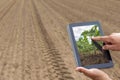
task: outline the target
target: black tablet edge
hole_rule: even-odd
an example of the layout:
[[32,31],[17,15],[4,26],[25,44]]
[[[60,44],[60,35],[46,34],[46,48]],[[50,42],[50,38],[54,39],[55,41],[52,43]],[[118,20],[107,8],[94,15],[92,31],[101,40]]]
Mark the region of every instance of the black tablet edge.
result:
[[70,42],[72,47],[73,53],[75,60],[75,61],[77,65],[77,67],[81,66],[81,63],[77,54],[76,55],[77,51],[76,53],[77,50],[75,49],[75,45],[73,40],[72,37],[73,34],[71,33],[71,29],[69,25],[68,24],[67,29],[68,33]]
[[110,68],[114,66],[113,62],[111,61],[108,62],[110,63],[98,64],[85,66],[82,66],[89,69],[92,68],[100,68],[98,69],[106,68]]
[[[69,37],[72,45],[73,52],[75,57],[76,63],[77,63],[77,66],[81,66],[80,56],[78,55],[78,52],[77,52],[78,51],[75,44],[75,40],[71,38],[75,36],[73,35],[73,30],[72,30],[72,27],[75,27],[76,26],[92,25],[95,24],[98,25],[100,31],[101,36],[103,36],[105,34],[103,32],[100,24],[99,21],[92,21],[92,22],[73,23],[68,25],[68,29],[67,29],[69,34]],[[113,62],[112,62],[112,59],[109,50],[107,50],[108,51],[108,55],[110,57],[110,59],[108,63],[104,63],[104,64],[95,64],[96,65],[82,66],[87,68],[93,68],[94,67],[94,68],[108,68],[108,67],[113,67]],[[78,56],[79,56],[79,57]]]

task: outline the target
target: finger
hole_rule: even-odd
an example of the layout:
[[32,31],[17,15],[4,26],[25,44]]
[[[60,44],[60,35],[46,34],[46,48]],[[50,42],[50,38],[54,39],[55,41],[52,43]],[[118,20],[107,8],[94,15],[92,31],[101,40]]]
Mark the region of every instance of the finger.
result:
[[100,36],[96,37],[91,38],[96,41],[98,41],[109,42],[110,40],[109,36]]
[[104,45],[103,48],[105,50],[115,50],[116,49],[115,45]]
[[114,36],[115,35],[120,35],[120,33],[114,33],[110,34]]
[[91,78],[96,77],[96,75],[93,70],[97,71],[95,70],[97,69],[87,69],[82,67],[78,67],[77,69],[76,67],[76,70]]
[[86,73],[90,70],[82,67],[77,67],[76,70],[83,73]]
[[118,33],[113,33],[110,35],[116,35]]

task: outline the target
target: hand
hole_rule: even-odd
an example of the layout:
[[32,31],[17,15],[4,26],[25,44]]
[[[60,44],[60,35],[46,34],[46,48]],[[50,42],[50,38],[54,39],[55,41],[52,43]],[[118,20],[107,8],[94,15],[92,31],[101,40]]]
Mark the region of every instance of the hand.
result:
[[111,35],[107,36],[101,36],[92,38],[93,40],[98,41],[103,41],[105,44],[103,47],[104,50],[110,50],[108,49],[116,51],[120,51],[120,33],[112,33]]
[[88,77],[94,80],[111,80],[108,75],[104,72],[98,69],[88,69],[81,67],[77,67],[76,70],[84,74]]

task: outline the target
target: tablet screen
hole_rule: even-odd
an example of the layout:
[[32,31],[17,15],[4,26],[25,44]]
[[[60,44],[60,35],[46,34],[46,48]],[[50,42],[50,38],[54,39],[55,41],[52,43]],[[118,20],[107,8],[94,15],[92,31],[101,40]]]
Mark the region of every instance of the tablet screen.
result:
[[101,42],[97,42],[92,40],[91,38],[96,36],[100,36],[101,35],[100,33],[99,26],[97,25],[87,25],[83,26],[78,26],[72,27],[75,41],[76,43],[77,49],[80,56],[81,65],[83,66],[87,66],[91,65],[98,64],[108,63],[109,61],[109,60],[105,55],[105,53],[102,49],[102,47],[103,43]]

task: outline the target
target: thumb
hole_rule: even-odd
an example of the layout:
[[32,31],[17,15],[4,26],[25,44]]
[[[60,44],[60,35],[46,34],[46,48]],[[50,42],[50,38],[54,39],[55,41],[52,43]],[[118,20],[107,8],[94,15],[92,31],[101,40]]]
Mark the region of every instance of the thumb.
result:
[[93,79],[94,78],[97,76],[95,72],[93,71],[97,69],[87,69],[83,67],[77,67],[76,70],[80,72]]
[[92,68],[94,69],[87,69],[83,67],[77,67],[76,70],[83,73],[84,74],[88,77],[94,80],[111,80],[107,74],[102,71],[98,69]]
[[89,69],[87,69],[83,67],[77,67],[76,70],[82,73],[87,74],[89,73]]

